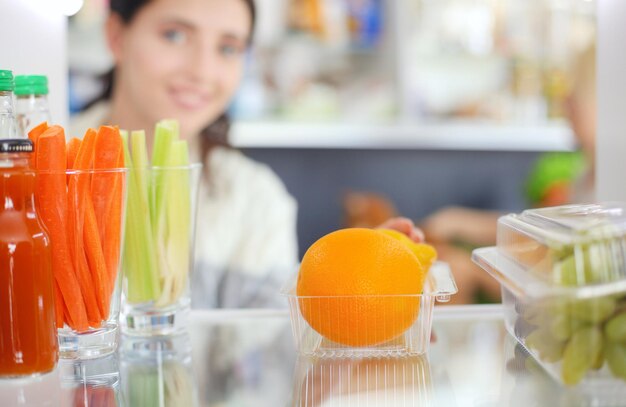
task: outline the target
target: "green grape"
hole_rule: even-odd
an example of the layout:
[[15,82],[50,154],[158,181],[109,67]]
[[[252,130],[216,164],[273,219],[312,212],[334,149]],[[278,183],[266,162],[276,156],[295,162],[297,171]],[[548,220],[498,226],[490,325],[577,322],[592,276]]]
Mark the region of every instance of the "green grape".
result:
[[550,334],[556,339],[562,341],[566,341],[571,336],[572,332],[571,328],[570,319],[567,315],[557,315],[553,317],[553,318],[549,326]]
[[529,323],[533,325],[538,326],[544,325],[549,317],[545,311],[544,307],[539,306],[536,304],[530,305],[525,308],[523,312],[523,318]]
[[573,318],[567,313],[562,313],[564,314],[557,315],[553,317],[549,326],[550,333],[556,340],[561,341],[566,341],[571,337],[573,333],[580,329],[585,323],[577,319]]
[[549,330],[541,328],[539,328],[528,335],[525,342],[528,347],[534,350],[538,353],[540,359],[546,362],[551,363],[559,361],[563,356],[564,347],[565,343],[557,340],[553,337]]
[[570,301],[563,298],[559,297],[557,298],[552,298],[548,301],[545,302],[545,308],[548,313],[553,316],[558,316],[566,314],[569,314],[569,307]]
[[534,357],[529,357],[525,359],[524,364],[525,368],[532,374],[539,375],[544,375],[545,373],[543,369],[540,364],[536,361]]
[[581,381],[587,372],[597,361],[602,350],[603,341],[601,330],[596,327],[585,327],[575,333],[567,344],[564,350],[562,368],[562,374],[563,382],[568,385],[574,385]]
[[606,347],[606,359],[610,369],[613,375],[626,380],[626,346],[621,344],[607,342]]
[[604,331],[607,339],[612,342],[626,342],[626,312],[623,312],[612,318],[611,318],[605,326]]
[[555,264],[554,269],[554,276],[555,282],[568,286],[573,286],[578,285],[584,282],[584,270],[579,269],[574,255],[571,255],[560,261]]
[[585,274],[586,283],[594,283],[602,281],[611,281],[611,255],[608,241],[600,241],[586,247],[583,251]]
[[609,241],[598,241],[593,243],[587,244],[577,247],[572,254],[566,257],[560,257],[560,261],[556,262],[554,269],[554,276],[555,282],[569,286],[575,286],[590,283],[595,283],[614,279],[612,275],[612,256]]
[[570,311],[572,316],[581,320],[582,321],[590,323],[599,323],[605,320],[615,311],[616,305],[615,299],[606,296],[602,297],[576,301],[571,304]]
[[596,359],[593,363],[591,367],[592,370],[600,370],[604,364],[605,356],[605,352],[604,347],[601,347],[599,354],[598,352],[598,356]]
[[570,245],[562,246],[557,242],[553,242],[549,244],[551,258],[555,261],[560,261],[574,254],[574,248]]

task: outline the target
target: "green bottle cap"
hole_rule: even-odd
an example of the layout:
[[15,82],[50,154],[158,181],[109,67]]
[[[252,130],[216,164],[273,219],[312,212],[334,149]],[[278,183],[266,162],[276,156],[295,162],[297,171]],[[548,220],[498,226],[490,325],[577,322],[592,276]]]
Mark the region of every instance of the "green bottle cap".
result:
[[30,95],[48,95],[48,81],[46,76],[38,75],[16,75],[15,78],[15,89],[14,91],[17,96]]
[[8,70],[0,70],[0,91],[13,91],[14,87],[14,83],[12,71]]

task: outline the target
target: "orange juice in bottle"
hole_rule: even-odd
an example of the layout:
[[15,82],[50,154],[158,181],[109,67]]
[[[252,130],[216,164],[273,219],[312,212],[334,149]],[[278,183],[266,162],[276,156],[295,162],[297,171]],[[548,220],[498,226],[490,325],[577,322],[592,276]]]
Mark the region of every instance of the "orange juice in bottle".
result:
[[26,138],[17,136],[13,117],[12,72],[0,70],[0,377],[17,377],[41,374],[53,370],[58,360],[58,347],[56,335],[54,297],[54,283],[51,265],[50,241],[36,214],[34,194],[36,173],[29,168],[29,158],[33,151],[32,143]]

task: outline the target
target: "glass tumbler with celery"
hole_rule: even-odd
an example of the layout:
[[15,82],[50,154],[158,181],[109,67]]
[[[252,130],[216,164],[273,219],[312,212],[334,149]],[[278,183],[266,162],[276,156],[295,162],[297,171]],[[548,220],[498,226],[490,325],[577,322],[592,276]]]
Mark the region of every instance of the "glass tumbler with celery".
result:
[[185,327],[190,301],[189,275],[193,265],[193,251],[195,235],[195,220],[197,193],[202,165],[190,163],[187,141],[179,139],[178,122],[171,120],[163,120],[156,125],[151,162],[148,156],[145,132],[139,131],[123,134],[126,162],[129,169],[126,229],[123,260],[124,278],[124,291],[123,322],[125,333],[139,335],[163,335],[173,333]]

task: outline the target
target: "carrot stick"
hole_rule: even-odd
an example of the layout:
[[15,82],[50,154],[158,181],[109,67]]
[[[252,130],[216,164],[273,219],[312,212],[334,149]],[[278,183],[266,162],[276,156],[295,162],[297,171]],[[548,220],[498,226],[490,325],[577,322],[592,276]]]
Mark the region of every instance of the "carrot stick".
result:
[[[90,174],[78,173],[70,175],[68,194],[69,202],[68,207],[69,219],[67,233],[70,240],[70,249],[76,273],[81,289],[90,325],[96,327],[100,325],[102,318],[96,297],[96,291],[85,252],[84,241],[84,229],[86,206],[85,201],[89,196]],[[96,133],[94,129],[88,129],[82,141],[75,160],[73,169],[80,170],[89,170],[92,166]]]
[[[115,190],[116,173],[108,173],[94,174],[91,185],[91,194],[101,240],[104,240],[105,224],[111,221],[108,217]],[[94,169],[102,169],[104,170],[116,168],[122,151],[122,140],[118,129],[110,126],[101,126],[98,131],[95,143]]]
[[33,143],[35,154],[32,154],[29,161],[31,168],[36,168],[36,159],[37,143],[38,139],[44,131],[48,129],[48,123],[44,121],[32,129],[28,134],[28,136],[32,143]]
[[77,138],[71,138],[67,144],[67,167],[68,169],[72,169],[81,144],[81,140]]
[[[107,222],[105,225],[105,232],[103,242],[103,249],[107,266],[111,295],[115,288],[115,283],[117,279],[117,273],[119,268],[122,232],[122,218],[123,202],[124,178],[123,174],[116,174],[115,185],[113,188],[113,195],[112,202]],[[117,168],[125,168],[123,149],[121,150],[118,159]]]
[[50,237],[52,250],[52,266],[54,277],[63,298],[63,302],[67,307],[70,318],[73,323],[71,327],[78,330],[86,329],[88,325],[86,313],[82,298],[81,290],[77,280],[71,259],[71,255],[66,238],[68,206],[66,191],[65,174],[66,157],[64,129],[58,126],[52,126],[37,138],[36,166],[41,172],[38,176],[37,189],[36,194],[38,211]]
[[97,133],[95,130],[90,128],[86,132],[80,145],[72,168],[77,170],[81,169],[85,170],[87,169],[91,169],[93,165],[94,154],[95,150],[95,144]]
[[62,295],[57,283],[55,280],[54,285],[55,309],[56,325],[59,329],[64,327],[64,303]]
[[[75,326],[70,317],[69,312],[65,303],[63,303],[63,312],[64,320],[67,325],[71,327]],[[89,327],[87,326],[88,327],[84,329],[86,329]]]
[[93,205],[89,196],[87,196],[84,201],[85,205],[85,216],[83,241],[91,275],[94,284],[95,292],[95,296],[100,313],[103,319],[108,318],[109,311],[110,295],[107,268],[101,243]]

